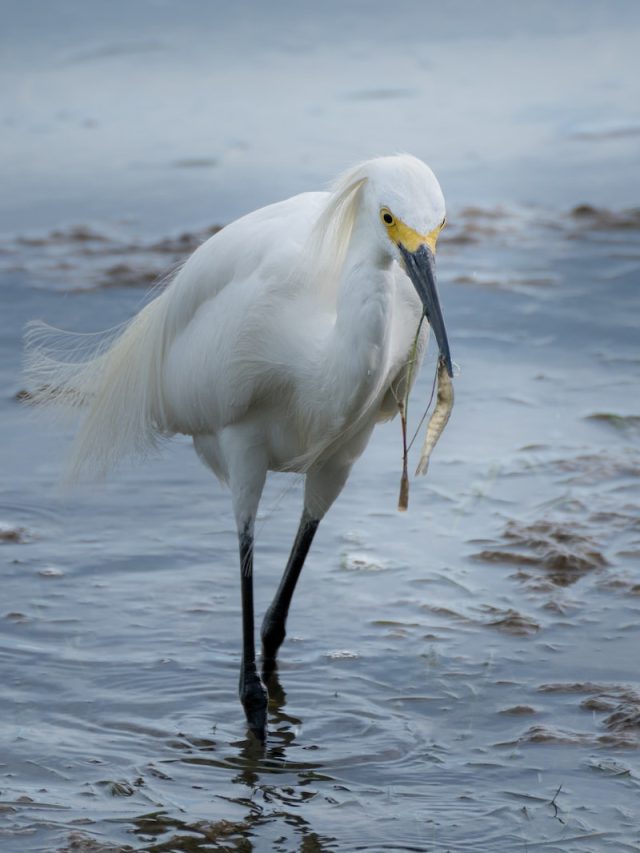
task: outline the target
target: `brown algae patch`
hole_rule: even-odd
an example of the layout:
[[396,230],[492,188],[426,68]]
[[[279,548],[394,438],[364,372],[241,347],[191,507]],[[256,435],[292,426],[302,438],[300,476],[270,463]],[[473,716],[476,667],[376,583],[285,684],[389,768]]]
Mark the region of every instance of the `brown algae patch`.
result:
[[13,611],[5,614],[3,618],[11,622],[18,624],[22,624],[30,621],[28,616],[21,612]]
[[603,412],[599,412],[586,416],[586,420],[595,422],[607,426],[624,433],[640,433],[640,416],[632,415],[625,416],[612,413]]
[[563,744],[565,745],[585,743],[588,739],[584,734],[568,731],[541,725],[534,725],[517,738],[517,744]]
[[609,209],[588,204],[581,204],[574,207],[570,212],[571,219],[582,227],[591,230],[640,230],[640,208],[632,208],[615,211]]
[[484,208],[477,206],[467,206],[460,210],[457,215],[453,217],[447,228],[443,233],[441,238],[443,245],[461,246],[480,243],[484,243],[488,239],[504,236],[513,231],[515,216],[512,212],[501,207],[489,208]]
[[172,254],[179,255],[192,252],[203,242],[210,237],[222,230],[222,226],[218,225],[214,225],[204,229],[195,231],[187,231],[175,236],[171,236],[159,239],[146,246],[146,250],[149,250],[158,253]]
[[68,290],[83,290],[96,287],[149,287],[183,260],[212,235],[221,230],[221,226],[217,225],[151,241],[99,232],[85,224],[34,236],[19,236],[1,246],[14,268],[18,259],[20,268],[37,276],[38,282],[51,277]]
[[540,685],[537,689],[542,693],[590,694],[623,692],[627,693],[630,688],[614,686],[606,684],[593,682],[553,682]]
[[537,725],[531,727],[521,735],[514,742],[498,744],[501,746],[508,746],[530,744],[553,745],[570,745],[594,747],[637,749],[640,745],[638,738],[627,731],[610,732],[598,735],[585,732],[574,732],[546,726]]
[[122,262],[117,264],[110,266],[103,272],[98,285],[102,287],[149,287],[156,281],[161,271],[155,268],[133,265]]
[[18,236],[15,240],[15,244],[33,247],[41,247],[53,245],[83,244],[90,243],[108,243],[110,238],[86,225],[77,225],[64,229],[59,229],[53,230],[46,235],[38,235],[34,236],[24,235]]
[[486,549],[471,556],[475,559],[492,563],[502,563],[539,568],[546,572],[549,580],[557,586],[567,586],[574,583],[587,573],[608,566],[607,561],[596,542],[573,525],[545,520],[526,525],[512,521],[507,524],[498,547]]
[[486,618],[477,618],[457,612],[445,607],[422,604],[421,609],[429,612],[439,617],[443,617],[450,621],[477,627],[489,627],[514,636],[531,636],[539,631],[540,625],[530,617],[526,616],[511,608],[503,609],[487,604],[481,606],[476,609]]
[[640,477],[640,459],[635,451],[625,448],[625,450],[615,454],[605,452],[601,453],[583,454],[571,458],[561,457],[550,461],[548,465],[552,472],[572,475],[563,481],[572,484],[594,485],[604,481],[629,477],[636,478]]
[[0,544],[23,544],[29,541],[30,537],[26,529],[22,527],[13,526],[0,523]]
[[615,710],[603,721],[604,726],[610,731],[615,732],[634,732],[640,735],[640,700],[636,699],[636,702],[624,702],[617,706]]
[[538,712],[533,707],[526,705],[518,705],[500,710],[498,713],[502,715],[519,717],[524,716],[531,716],[536,714]]
[[58,853],[134,853],[135,848],[129,845],[115,845],[103,842],[77,831],[73,831],[68,837],[65,846],[58,848]]
[[487,626],[515,636],[531,636],[539,631],[540,625],[530,617],[526,616],[511,608],[505,610],[487,605],[484,610],[493,617],[485,623]]
[[[604,745],[630,747],[640,747],[640,694],[635,688],[624,685],[616,685],[587,682],[569,682],[567,683],[552,683],[540,685],[537,690],[542,693],[562,693],[570,695],[588,695],[580,701],[580,708],[593,714],[608,714],[600,721],[607,733],[595,737],[596,743]],[[581,735],[584,740],[589,735]]]
[[506,274],[495,270],[483,271],[475,270],[471,273],[464,273],[456,276],[451,280],[455,284],[480,286],[486,288],[511,292],[526,291],[552,286],[557,283],[557,278],[551,275],[520,275],[513,273]]

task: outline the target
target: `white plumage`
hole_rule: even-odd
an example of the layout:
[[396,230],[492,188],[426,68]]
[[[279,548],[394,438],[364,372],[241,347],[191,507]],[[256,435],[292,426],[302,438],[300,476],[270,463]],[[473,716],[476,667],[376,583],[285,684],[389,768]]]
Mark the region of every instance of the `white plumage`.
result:
[[[247,617],[247,581],[251,573],[253,524],[267,470],[286,470],[306,473],[305,506],[300,530],[285,575],[298,574],[318,523],[342,489],[353,463],[363,450],[376,422],[393,416],[405,391],[408,356],[424,311],[435,330],[442,356],[451,364],[433,277],[433,255],[437,235],[444,222],[444,201],[438,183],[426,165],[406,154],[364,162],[341,177],[330,192],[306,193],[256,211],[227,226],[200,246],[175,275],[166,288],[123,328],[93,346],[90,338],[66,335],[36,323],[27,330],[28,367],[38,400],[83,407],[87,412],[72,450],[71,473],[75,478],[88,469],[101,473],[126,454],[144,451],[163,436],[180,433],[193,436],[195,449],[220,479],[230,483],[240,539],[243,568],[243,606]],[[252,730],[264,734],[266,706],[253,659],[253,639],[246,624],[241,694]],[[288,603],[276,598],[271,611],[283,636]],[[301,552],[299,538],[311,521],[313,528]],[[427,324],[418,341],[418,360],[425,348]],[[281,638],[265,656],[273,663]]]

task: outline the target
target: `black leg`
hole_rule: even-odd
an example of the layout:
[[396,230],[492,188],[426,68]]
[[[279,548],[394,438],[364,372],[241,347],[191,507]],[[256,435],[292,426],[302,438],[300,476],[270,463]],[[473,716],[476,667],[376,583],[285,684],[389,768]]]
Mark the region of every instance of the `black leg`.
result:
[[241,702],[244,708],[250,730],[259,740],[264,741],[266,737],[267,717],[267,696],[266,691],[257,673],[255,657],[254,631],[253,584],[253,536],[248,524],[239,538],[241,573],[242,620],[243,638],[243,653],[239,684],[239,693]]
[[262,624],[261,633],[263,652],[263,676],[265,680],[275,670],[277,652],[286,635],[285,627],[288,612],[298,579],[320,521],[311,517],[304,511],[302,516],[293,546],[280,584],[272,603],[266,613]]

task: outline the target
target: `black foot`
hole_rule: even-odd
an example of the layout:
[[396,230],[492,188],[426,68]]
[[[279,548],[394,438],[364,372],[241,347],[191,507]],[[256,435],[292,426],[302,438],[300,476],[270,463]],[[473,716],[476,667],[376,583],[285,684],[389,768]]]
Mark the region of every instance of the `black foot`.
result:
[[264,744],[266,739],[267,729],[267,707],[268,701],[267,692],[259,677],[255,671],[246,672],[242,671],[240,678],[239,695],[246,715],[248,726],[253,735]]

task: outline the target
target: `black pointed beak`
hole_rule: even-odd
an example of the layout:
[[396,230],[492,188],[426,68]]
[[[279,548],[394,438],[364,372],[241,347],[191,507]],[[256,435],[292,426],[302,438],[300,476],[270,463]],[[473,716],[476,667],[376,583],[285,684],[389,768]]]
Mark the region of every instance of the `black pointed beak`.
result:
[[423,244],[414,252],[409,251],[400,243],[399,248],[404,264],[405,270],[412,282],[422,302],[427,319],[436,339],[439,348],[440,356],[444,361],[449,376],[453,378],[452,363],[444,320],[441,309],[436,285],[435,268],[435,258],[433,253],[427,245]]

